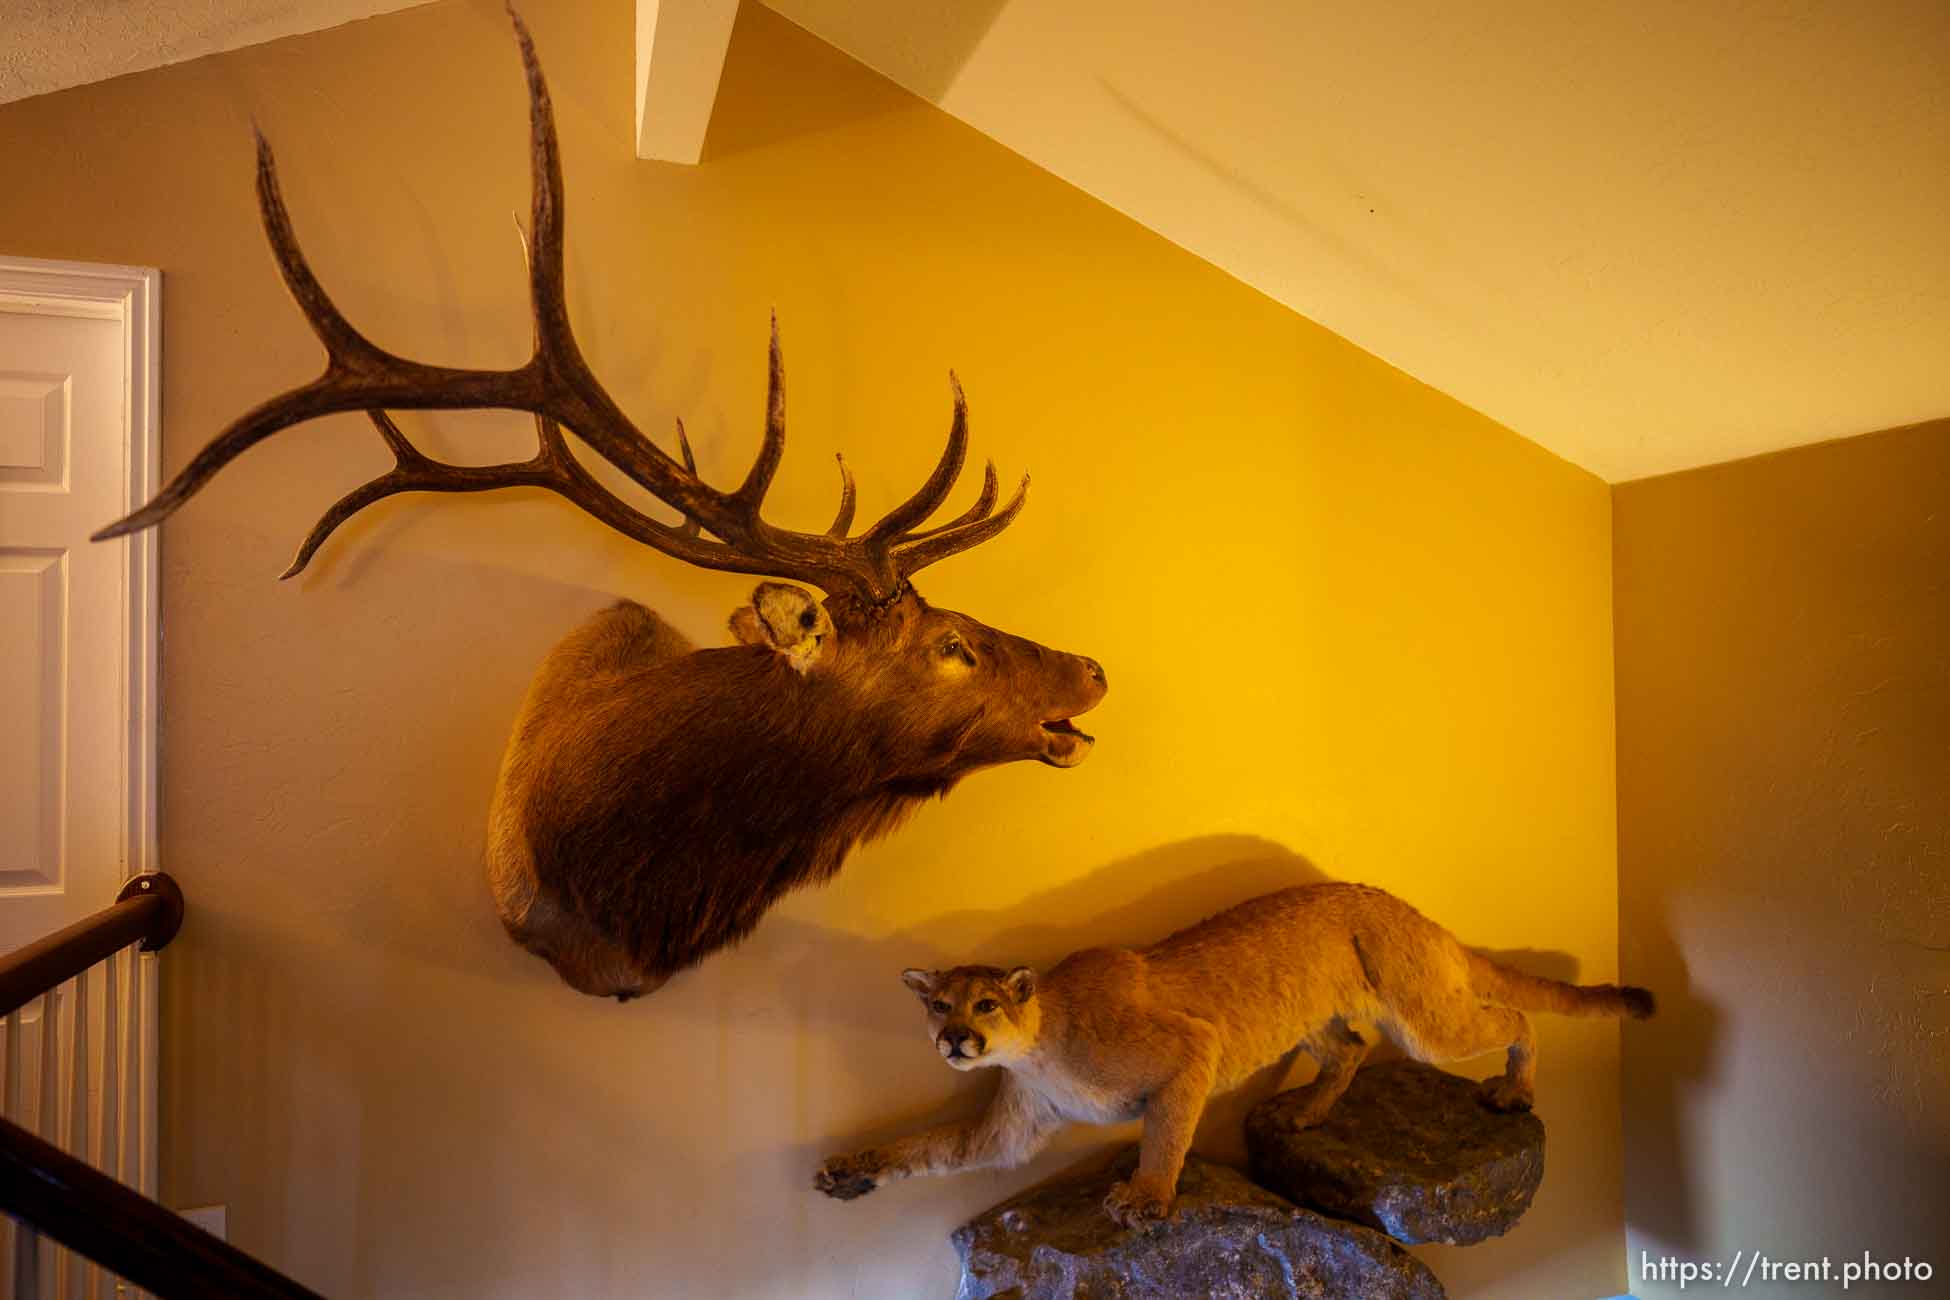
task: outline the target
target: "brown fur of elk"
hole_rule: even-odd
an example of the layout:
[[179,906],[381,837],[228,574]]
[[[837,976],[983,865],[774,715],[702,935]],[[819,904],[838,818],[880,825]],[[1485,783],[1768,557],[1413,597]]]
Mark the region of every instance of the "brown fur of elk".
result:
[[[380,350],[342,316],[311,271],[289,223],[269,143],[258,137],[259,212],[285,283],[329,355],[323,374],[240,415],[146,506],[94,535],[100,541],[161,523],[242,452],[282,429],[332,412],[365,411],[395,457],[395,467],[336,501],[306,536],[285,576],[299,572],[338,526],[364,507],[396,494],[545,487],[638,542],[702,568],[795,580],[762,583],[729,622],[735,646],[698,650],[650,610],[625,600],[578,627],[546,657],[519,712],[495,788],[487,848],[488,882],[507,932],[582,992],[630,998],[747,934],[785,891],[831,877],[855,845],[891,830],[909,810],[980,767],[1034,758],[1061,768],[1083,761],[1094,742],[1069,722],[1103,698],[1106,677],[1094,660],[1047,649],[923,601],[909,580],[921,568],[995,537],[1023,508],[1028,478],[1000,510],[993,464],[972,507],[947,524],[924,527],[952,491],[967,454],[967,409],[957,381],[948,444],[928,480],[867,530],[853,534],[854,481],[842,460],[839,514],[823,534],[772,526],[759,512],[784,450],[784,380],[776,319],[771,334],[766,424],[760,451],[739,488],[726,493],[703,482],[679,423],[680,463],[638,430],[589,371],[571,331],[564,296],[562,176],[550,98],[526,26],[510,6],[531,100],[531,237],[523,235],[535,321],[534,355],[506,372],[430,366]],[[479,409],[521,409],[534,416],[539,450],[527,461],[464,467],[429,459],[397,427],[386,408]],[[568,450],[565,430],[684,520],[664,525],[602,486]]]
[[508,932],[583,992],[629,996],[656,988],[672,973],[748,933],[783,892],[832,877],[854,845],[893,829],[908,811],[977,768],[1026,758],[1069,767],[1086,758],[1093,741],[1067,721],[1102,698],[1105,678],[1093,660],[1058,653],[927,603],[910,589],[885,606],[841,595],[821,604],[801,588],[767,583],[732,620],[746,644],[697,651],[648,608],[622,601],[576,630],[549,655],[524,702],[497,786],[489,842],[489,878]]

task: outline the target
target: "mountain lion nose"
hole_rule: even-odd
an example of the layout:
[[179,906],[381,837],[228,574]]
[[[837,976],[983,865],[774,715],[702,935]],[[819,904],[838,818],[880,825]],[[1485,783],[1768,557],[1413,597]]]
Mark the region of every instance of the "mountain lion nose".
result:
[[971,1029],[960,1027],[944,1029],[941,1037],[951,1054],[962,1054],[962,1048],[967,1045],[967,1055],[977,1055],[982,1051],[985,1044],[981,1036]]

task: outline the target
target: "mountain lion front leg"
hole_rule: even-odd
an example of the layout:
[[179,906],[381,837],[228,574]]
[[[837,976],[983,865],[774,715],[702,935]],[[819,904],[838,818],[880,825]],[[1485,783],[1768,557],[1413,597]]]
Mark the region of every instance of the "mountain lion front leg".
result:
[[1183,1163],[1216,1076],[1220,1052],[1219,1033],[1209,1022],[1174,1014],[1163,1027],[1177,1040],[1180,1051],[1176,1071],[1146,1097],[1138,1166],[1130,1179],[1113,1185],[1103,1205],[1108,1215],[1122,1227],[1140,1228],[1163,1220],[1170,1213]]
[[1005,1075],[990,1106],[977,1117],[941,1125],[887,1144],[826,1160],[814,1174],[814,1188],[837,1199],[853,1200],[894,1179],[990,1167],[1014,1167],[1039,1152],[1063,1121],[1046,1104]]

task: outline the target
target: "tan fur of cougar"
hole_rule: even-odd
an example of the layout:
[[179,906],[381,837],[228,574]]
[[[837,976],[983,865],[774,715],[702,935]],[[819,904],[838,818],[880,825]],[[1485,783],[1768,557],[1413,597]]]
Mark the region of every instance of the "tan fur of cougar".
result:
[[1507,1048],[1506,1071],[1482,1085],[1485,1103],[1500,1110],[1529,1108],[1536,1060],[1526,1010],[1585,1016],[1643,1018],[1654,1010],[1647,990],[1607,985],[1581,987],[1524,974],[1467,950],[1454,936],[1397,898],[1373,887],[1331,882],[1257,897],[1144,949],[1092,949],[1073,954],[1040,978],[1030,969],[965,966],[938,972],[911,970],[902,976],[929,1008],[929,1028],[938,1050],[958,1069],[998,1066],[1005,1074],[990,1107],[979,1116],[825,1163],[814,1180],[820,1191],[848,1200],[897,1177],[1017,1164],[1030,1157],[1065,1123],[1145,1120],[1139,1164],[1132,1178],[1112,1189],[1105,1210],[1133,1227],[1165,1216],[1206,1097],[1301,1049],[1320,1062],[1298,1123],[1303,1127],[1322,1121],[1370,1048],[1352,1024],[1376,1023],[1416,1059],[1445,1063]]

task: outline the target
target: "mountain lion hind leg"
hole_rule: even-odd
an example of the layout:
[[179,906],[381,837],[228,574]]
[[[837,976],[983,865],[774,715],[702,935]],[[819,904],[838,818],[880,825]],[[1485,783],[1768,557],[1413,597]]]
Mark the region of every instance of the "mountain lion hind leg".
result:
[[1383,988],[1387,1022],[1409,1053],[1432,1064],[1462,1060],[1501,1048],[1507,1050],[1505,1073],[1482,1084],[1484,1103],[1500,1111],[1528,1110],[1533,1105],[1535,1066],[1534,1036],[1525,1011],[1543,1011],[1578,1017],[1645,1018],[1654,1013],[1654,999],[1646,989],[1608,985],[1584,986],[1528,975],[1456,946],[1430,964],[1422,979],[1397,990]]

